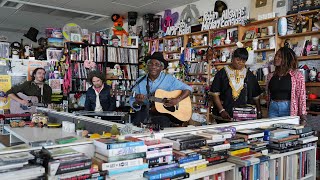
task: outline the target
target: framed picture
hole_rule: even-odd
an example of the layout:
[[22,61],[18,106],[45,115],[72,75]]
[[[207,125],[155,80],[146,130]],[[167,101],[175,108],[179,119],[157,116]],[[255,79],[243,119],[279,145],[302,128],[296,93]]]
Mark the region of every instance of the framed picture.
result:
[[134,48],[138,48],[138,36],[129,36],[128,39],[127,47]]
[[73,42],[81,42],[81,35],[79,34],[71,33],[70,41],[71,40]]
[[63,50],[51,49],[47,49],[47,60],[50,61],[58,61],[62,58],[63,54]]

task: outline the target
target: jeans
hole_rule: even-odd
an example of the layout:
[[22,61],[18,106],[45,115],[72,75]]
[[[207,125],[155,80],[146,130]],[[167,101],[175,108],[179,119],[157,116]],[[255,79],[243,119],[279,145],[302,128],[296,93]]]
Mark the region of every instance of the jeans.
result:
[[274,101],[271,101],[269,107],[269,118],[281,117],[286,116],[290,116],[290,101],[282,101],[278,102]]

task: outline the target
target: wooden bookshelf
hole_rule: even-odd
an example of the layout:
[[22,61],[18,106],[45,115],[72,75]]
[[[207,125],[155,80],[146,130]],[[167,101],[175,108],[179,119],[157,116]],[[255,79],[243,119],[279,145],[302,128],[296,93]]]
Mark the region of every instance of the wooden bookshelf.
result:
[[180,51],[164,51],[165,54],[169,54],[180,53]]
[[207,83],[205,82],[186,82],[186,84],[191,85],[207,85]]
[[209,73],[188,73],[189,76],[194,76],[203,75],[207,75]]
[[271,51],[275,51],[275,49],[260,49],[258,50],[254,50],[255,53],[260,52]]
[[283,36],[279,36],[277,37],[283,39],[290,38],[299,37],[306,36],[315,35],[319,35],[320,33],[320,31],[310,31],[308,32],[300,33],[292,34]]
[[[267,36],[259,38],[255,38],[259,41],[260,40],[268,40],[272,37],[274,37],[274,35],[270,35],[272,36]],[[240,41],[243,43],[251,42],[255,39],[249,39],[245,40]]]
[[212,46],[215,48],[223,48],[230,47],[237,46],[236,43],[232,43],[230,44],[221,45],[217,46]]
[[302,56],[296,58],[300,61],[315,60],[320,60],[320,55],[315,55],[311,56]]
[[203,45],[201,46],[197,46],[191,47],[189,48],[199,49],[204,48],[208,48],[210,46],[208,45]]
[[305,83],[306,86],[309,87],[320,87],[320,82],[309,82]]
[[248,25],[250,26],[253,25],[257,25],[266,23],[273,22],[273,21],[276,22],[277,18],[270,18],[266,19],[260,20],[250,22]]
[[213,63],[214,66],[221,66],[226,65],[230,65],[232,63],[224,62],[221,62],[217,63]]
[[312,102],[320,102],[320,99],[307,99],[307,101]]
[[307,111],[308,114],[313,115],[320,115],[320,112],[311,111]]

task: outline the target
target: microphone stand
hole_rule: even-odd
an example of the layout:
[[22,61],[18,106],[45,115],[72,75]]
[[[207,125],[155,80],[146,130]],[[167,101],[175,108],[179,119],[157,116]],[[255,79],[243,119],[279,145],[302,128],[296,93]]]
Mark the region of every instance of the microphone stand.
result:
[[144,124],[148,124],[152,123],[150,113],[150,102],[151,104],[150,97],[151,97],[150,88],[148,76],[146,74],[147,81],[146,88],[147,94],[147,98],[148,102],[146,106],[147,110],[146,111],[146,118],[144,120]]

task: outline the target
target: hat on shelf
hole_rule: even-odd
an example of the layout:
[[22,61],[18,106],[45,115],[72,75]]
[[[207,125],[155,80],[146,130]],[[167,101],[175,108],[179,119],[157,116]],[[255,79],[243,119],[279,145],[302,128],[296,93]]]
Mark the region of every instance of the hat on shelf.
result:
[[33,42],[37,42],[37,36],[39,32],[40,31],[33,27],[30,27],[26,35],[25,33],[24,36],[33,41]]
[[147,56],[145,59],[146,63],[148,60],[155,59],[163,63],[164,63],[164,68],[166,69],[168,67],[168,63],[164,58],[162,53],[158,52],[154,52],[151,56]]
[[221,1],[222,0],[217,0],[215,3],[214,12],[218,12],[219,17],[221,17],[224,10],[227,10],[228,8],[225,2]]

